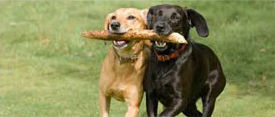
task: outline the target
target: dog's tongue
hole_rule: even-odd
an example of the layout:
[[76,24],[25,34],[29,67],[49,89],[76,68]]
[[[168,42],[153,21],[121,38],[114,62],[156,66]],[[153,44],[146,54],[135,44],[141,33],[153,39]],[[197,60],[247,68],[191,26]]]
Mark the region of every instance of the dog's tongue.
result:
[[116,41],[117,44],[121,45],[125,43],[125,41]]

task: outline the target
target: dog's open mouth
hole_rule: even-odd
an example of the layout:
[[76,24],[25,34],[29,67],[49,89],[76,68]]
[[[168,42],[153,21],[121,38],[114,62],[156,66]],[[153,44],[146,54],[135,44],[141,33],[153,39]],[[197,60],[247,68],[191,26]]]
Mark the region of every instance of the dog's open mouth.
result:
[[[113,42],[113,46],[118,49],[122,49],[128,46],[129,41],[118,40],[114,40]],[[115,31],[109,30],[110,33],[119,34],[119,35],[124,34],[128,31]]]
[[113,41],[113,45],[117,48],[122,49],[128,46],[129,41]]

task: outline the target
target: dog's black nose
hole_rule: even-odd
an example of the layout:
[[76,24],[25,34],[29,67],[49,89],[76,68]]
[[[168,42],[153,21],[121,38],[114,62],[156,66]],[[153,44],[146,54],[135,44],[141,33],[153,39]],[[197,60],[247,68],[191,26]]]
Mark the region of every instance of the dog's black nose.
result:
[[156,25],[156,28],[157,32],[163,32],[164,28],[164,24],[163,23],[159,23],[161,24]]
[[120,26],[120,23],[118,22],[113,22],[112,24],[111,22],[111,27],[113,30],[117,30]]
[[163,22],[158,22],[160,23],[156,23],[156,26],[155,24],[154,29],[156,32],[157,33],[161,35],[168,35],[172,33],[172,29],[171,28],[168,24]]

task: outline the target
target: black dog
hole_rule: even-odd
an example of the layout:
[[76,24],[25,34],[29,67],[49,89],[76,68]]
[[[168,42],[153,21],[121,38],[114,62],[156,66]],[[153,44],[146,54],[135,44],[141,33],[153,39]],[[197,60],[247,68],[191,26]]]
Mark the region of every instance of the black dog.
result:
[[[204,17],[194,10],[190,9],[185,9],[179,6],[171,5],[158,5],[150,8],[147,17],[148,28],[152,29],[160,35],[168,35],[173,32],[181,33],[187,39],[188,43],[187,45],[183,44],[177,44],[161,42],[156,42],[152,41],[152,51],[150,61],[148,61],[148,67],[146,71],[146,75],[144,81],[144,86],[146,93],[146,104],[148,117],[157,116],[158,100],[165,106],[165,109],[161,112],[159,116],[164,117],[168,117],[175,116],[182,112],[189,117],[210,117],[214,109],[216,98],[224,89],[226,82],[219,60],[212,50],[208,46],[193,42],[189,35],[189,31],[191,27],[195,27],[199,36],[204,37],[208,37],[208,28]],[[203,111],[202,113],[197,110],[196,101],[200,98],[202,98],[203,107]]]

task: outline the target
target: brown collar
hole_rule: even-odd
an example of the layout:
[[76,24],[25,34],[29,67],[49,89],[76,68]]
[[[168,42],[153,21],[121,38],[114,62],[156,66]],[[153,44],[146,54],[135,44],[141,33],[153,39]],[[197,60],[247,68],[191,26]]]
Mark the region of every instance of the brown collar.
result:
[[183,44],[182,47],[177,50],[169,55],[162,55],[156,54],[158,53],[154,50],[155,55],[157,56],[157,60],[160,61],[164,62],[165,61],[169,61],[167,60],[173,59],[179,56],[180,53],[185,50],[187,44]]
[[137,61],[138,57],[138,55],[134,54],[135,55],[130,55],[127,57],[123,57],[119,55],[115,49],[116,48],[113,48],[115,55],[118,57],[120,64],[127,63],[132,63],[136,61]]

